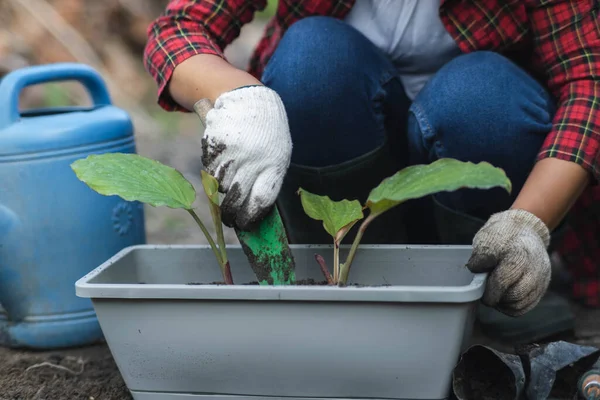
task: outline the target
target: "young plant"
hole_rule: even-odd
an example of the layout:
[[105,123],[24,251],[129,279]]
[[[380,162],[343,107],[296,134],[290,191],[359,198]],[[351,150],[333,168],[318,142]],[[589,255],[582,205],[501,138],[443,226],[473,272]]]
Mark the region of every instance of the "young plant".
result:
[[[483,189],[489,189],[493,187],[501,187],[510,193],[512,189],[511,183],[503,170],[485,162],[476,163],[466,162],[448,158],[444,158],[427,165],[418,165],[410,166],[385,179],[371,191],[362,210],[368,209],[369,213],[360,225],[345,262],[339,266],[339,275],[336,279],[334,272],[333,284],[341,286],[346,285],[350,269],[362,238],[367,228],[372,221],[387,211],[409,200],[423,197],[444,191],[454,191],[462,188]],[[324,221],[325,230],[334,238],[334,249],[339,246],[341,239],[337,240],[339,233],[343,232],[342,239],[354,224],[363,219],[362,215],[358,216],[357,209],[361,205],[356,200],[352,202],[345,200],[335,202],[325,196],[317,196],[300,188],[299,192],[305,213],[311,218]],[[334,258],[334,269],[336,262],[337,254]],[[321,270],[324,263],[320,261]]]
[[71,167],[79,180],[101,195],[110,196],[116,195],[127,201],[138,201],[155,207],[164,206],[175,209],[184,209],[190,214],[202,231],[212,249],[219,264],[225,284],[233,284],[229,261],[226,252],[219,204],[218,189],[218,183],[215,178],[202,171],[202,183],[205,193],[208,199],[219,246],[218,248],[206,227],[194,210],[192,205],[196,198],[196,191],[190,182],[178,171],[157,161],[134,154],[124,153],[107,153],[98,155],[91,155],[83,159],[79,159],[72,163]]
[[340,276],[339,246],[343,239],[354,225],[363,218],[363,208],[358,200],[351,201],[347,200],[335,201],[331,200],[328,196],[318,196],[300,188],[297,193],[300,195],[303,208],[306,214],[313,219],[323,221],[323,226],[326,231],[333,239],[334,250],[333,265],[333,275],[329,276],[325,261],[322,257],[317,256],[317,260],[329,283],[334,284],[338,283]]
[[220,252],[221,259],[219,264],[221,267],[225,282],[229,284],[233,284],[230,267],[226,251],[220,205],[219,192],[218,193],[219,185],[215,177],[214,177],[203,170],[201,172],[201,180],[203,188],[209,202],[209,207],[217,237],[218,244]]

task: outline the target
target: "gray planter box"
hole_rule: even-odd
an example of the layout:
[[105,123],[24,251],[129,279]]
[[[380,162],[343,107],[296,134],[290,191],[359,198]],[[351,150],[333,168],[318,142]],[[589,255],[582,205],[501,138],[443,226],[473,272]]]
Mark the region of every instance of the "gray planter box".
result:
[[[280,398],[297,399],[445,399],[449,394],[452,371],[470,337],[477,303],[484,291],[485,275],[473,275],[464,266],[472,248],[465,246],[433,246],[365,245],[358,251],[350,275],[350,281],[366,285],[387,285],[380,287],[357,287],[297,286],[275,287],[243,285],[255,279],[240,247],[230,247],[228,252],[236,285],[197,285],[222,280],[213,252],[206,246],[162,246],[142,245],[125,249],[78,281],[75,288],[78,296],[91,298],[105,337],[126,384],[136,400],[224,399],[228,400]],[[313,255],[318,251],[329,262],[333,254],[329,247],[294,245],[293,250],[297,266],[297,279],[310,278],[324,280]],[[341,252],[344,258],[348,247]]]

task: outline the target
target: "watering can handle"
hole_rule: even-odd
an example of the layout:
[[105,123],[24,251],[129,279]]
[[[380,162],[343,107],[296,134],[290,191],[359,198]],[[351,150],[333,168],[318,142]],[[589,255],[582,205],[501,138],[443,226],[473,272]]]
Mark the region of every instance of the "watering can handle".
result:
[[31,66],[15,70],[6,75],[0,82],[0,129],[14,123],[20,118],[19,105],[19,97],[20,93],[26,86],[43,83],[60,81],[75,80],[83,84],[89,92],[95,106],[111,104],[111,99],[102,77],[92,67],[79,63],[54,63],[54,64]]

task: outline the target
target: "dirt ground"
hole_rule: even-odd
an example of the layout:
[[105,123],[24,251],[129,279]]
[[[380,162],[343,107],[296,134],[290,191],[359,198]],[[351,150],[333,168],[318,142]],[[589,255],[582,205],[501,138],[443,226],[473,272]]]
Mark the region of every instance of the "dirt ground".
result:
[[[104,343],[87,347],[57,351],[37,352],[0,348],[0,400],[125,400],[132,399],[123,381],[109,350]],[[561,338],[570,342],[600,347],[600,310],[585,310],[574,306],[577,316],[576,332],[569,337]],[[476,329],[472,344],[478,343],[492,346],[500,351],[511,352],[511,347],[494,342],[480,334]]]
[[58,351],[40,352],[33,352],[0,348],[0,400],[125,400],[132,399],[126,387],[107,347],[103,344],[88,347]]

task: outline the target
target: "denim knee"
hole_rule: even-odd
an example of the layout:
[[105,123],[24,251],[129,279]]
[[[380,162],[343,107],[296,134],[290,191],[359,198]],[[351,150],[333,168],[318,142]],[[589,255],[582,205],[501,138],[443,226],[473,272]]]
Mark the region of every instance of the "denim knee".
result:
[[357,79],[364,70],[363,66],[371,61],[362,59],[366,50],[364,44],[366,38],[352,27],[342,21],[331,17],[317,16],[305,18],[293,24],[284,35],[266,66],[262,79],[265,84],[276,86],[285,93],[291,91],[305,96],[313,93],[317,94],[327,90],[327,95],[335,95],[337,99],[319,99],[331,103],[342,98],[345,94],[357,92]]
[[508,59],[496,53],[488,52],[477,52],[458,57],[446,65],[428,82],[412,104],[409,117],[409,142],[413,162],[429,162],[445,157],[474,162],[485,161],[503,169],[511,180],[513,189],[511,195],[498,189],[481,192],[475,191],[462,191],[458,193],[445,193],[438,196],[448,206],[482,217],[510,206],[526,180],[545,137],[551,129],[555,107],[549,93],[533,78]]
[[342,21],[328,17],[308,17],[297,22],[288,29],[266,67],[262,79],[263,83],[278,92],[281,97],[287,112],[294,146],[292,162],[305,165],[318,166],[337,164],[360,156],[378,147],[384,140],[383,114],[375,108],[386,96],[381,84],[390,80],[393,75],[393,66],[361,33]]
[[450,157],[473,162],[486,161],[505,168],[512,178],[522,181],[533,164],[545,137],[551,128],[554,109],[551,97],[540,84],[508,59],[496,53],[488,52],[477,52],[458,57],[440,70],[421,91],[411,106],[410,127],[412,150],[429,161],[443,157]]

